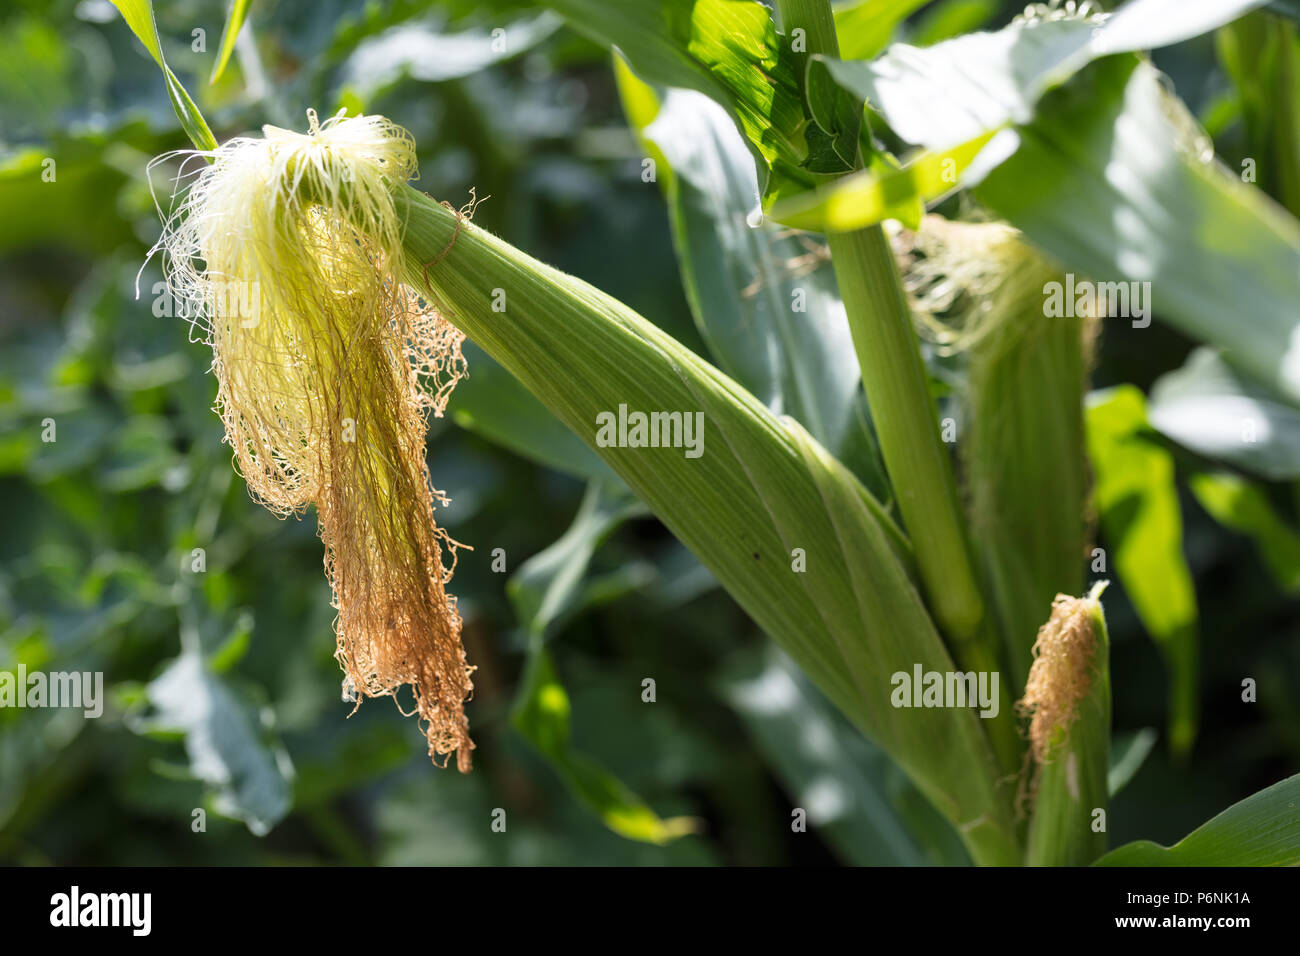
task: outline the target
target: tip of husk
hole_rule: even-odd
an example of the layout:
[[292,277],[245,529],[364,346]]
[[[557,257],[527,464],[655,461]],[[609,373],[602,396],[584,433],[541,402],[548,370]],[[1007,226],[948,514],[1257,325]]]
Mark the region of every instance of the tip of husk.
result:
[[1096,583],[1088,595],[1079,598],[1059,593],[1054,600],[1050,617],[1039,629],[1033,649],[1034,659],[1023,696],[1017,704],[1018,713],[1030,719],[1028,734],[1033,757],[1040,765],[1050,760],[1055,750],[1066,738],[1080,702],[1087,694],[1091,685],[1091,675],[1098,642],[1095,619],[1099,598],[1106,585],[1105,581]]

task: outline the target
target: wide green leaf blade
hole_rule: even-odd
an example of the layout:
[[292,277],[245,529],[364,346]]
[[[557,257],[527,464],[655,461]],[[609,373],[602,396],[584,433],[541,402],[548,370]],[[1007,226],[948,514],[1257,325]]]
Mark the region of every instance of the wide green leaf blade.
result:
[[1174,752],[1186,753],[1195,737],[1197,720],[1198,618],[1195,594],[1182,546],[1182,524],[1171,454],[1148,435],[1143,394],[1133,386],[1123,386],[1091,396],[1087,413],[1087,442],[1094,473],[1094,498],[1108,550],[1107,565],[1118,574],[1144,627],[1159,647],[1169,669],[1169,740]]
[[1300,774],[1274,784],[1225,810],[1172,846],[1166,847],[1150,841],[1138,841],[1118,848],[1105,855],[1094,865],[1109,866],[1294,866],[1300,863]]
[[923,49],[898,43],[875,61],[824,61],[837,81],[869,102],[903,140],[933,149],[946,149],[1012,123],[1027,123],[1033,118],[1038,98],[1100,56],[1160,47],[1206,33],[1263,4],[1261,0],[1132,0],[1102,23],[1080,18],[1019,21],[997,32],[970,34]]
[[1279,401],[1276,395],[1245,378],[1212,349],[1202,348],[1193,352],[1182,367],[1163,376],[1153,385],[1148,403],[1148,416],[1152,426],[1171,439],[1208,458],[1226,462],[1274,481],[1300,477],[1300,407]]
[[796,59],[788,43],[778,36],[768,8],[751,0],[628,0],[615,4],[600,0],[546,0],[548,6],[562,14],[574,28],[606,47],[618,49],[643,81],[660,86],[698,90],[723,105],[743,133],[754,157],[765,194],[772,192],[782,180],[812,185],[811,175],[799,169],[809,154],[804,135],[805,118]]
[[1128,318],[1139,327],[1150,321],[1151,309],[1192,337],[1222,349],[1233,365],[1294,401],[1300,401],[1300,342],[1295,335],[1300,294],[1300,224],[1261,192],[1208,161],[1206,147],[1184,107],[1167,92],[1156,69],[1134,57],[1122,56],[1100,61],[1048,98],[1034,123],[1019,128],[1021,147],[978,187],[975,194],[1066,267],[1099,281],[1121,280],[1122,287],[1146,293],[1145,311]]
[[629,119],[657,155],[684,287],[697,326],[720,366],[774,411],[795,417],[824,445],[841,455],[858,450],[874,492],[887,488],[873,437],[862,413],[859,370],[833,273],[820,248],[768,223],[752,225],[761,215],[758,184],[747,148],[725,111],[709,98],[690,90],[672,89],[661,95],[637,79],[620,61],[615,66]]

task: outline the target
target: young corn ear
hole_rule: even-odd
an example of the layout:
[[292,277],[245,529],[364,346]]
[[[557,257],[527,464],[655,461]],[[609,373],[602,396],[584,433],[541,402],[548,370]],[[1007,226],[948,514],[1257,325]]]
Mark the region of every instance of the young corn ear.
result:
[[1087,474],[1083,408],[1096,321],[1084,316],[1047,317],[1044,313],[1045,287],[1063,279],[1058,269],[1026,244],[1015,229],[1000,223],[963,223],[928,215],[912,243],[916,257],[909,270],[909,286],[940,347],[963,353],[968,373],[964,398],[969,413],[961,444],[972,538],[984,569],[1016,687],[1026,680],[1035,633],[1056,594],[1078,594],[1083,588],[1087,534]]
[[1033,809],[1029,830],[1026,862],[1032,865],[1088,865],[1107,849],[1108,774],[1111,707],[1108,660],[1108,635],[1100,596],[1107,583],[1099,581],[1083,599],[1059,594],[1053,603],[1051,617],[1039,630],[1034,647],[1034,661],[1018,710],[1030,720],[1028,730],[1033,771],[1025,780],[1025,793],[1032,797]]
[[233,139],[208,155],[213,162],[201,168],[158,240],[171,293],[190,307],[194,329],[212,348],[219,411],[239,470],[255,498],[281,516],[316,505],[336,614],[337,657],[345,673],[344,699],[393,695],[409,683],[431,756],[446,760],[454,751],[460,771],[469,770],[471,743],[464,705],[472,690],[455,599],[445,591],[457,547],[433,521],[433,491],[425,459],[426,413],[441,415],[452,387],[465,371],[460,349],[463,337],[405,285],[404,228],[392,192],[416,173],[415,146],[409,134],[380,117],[336,118],[320,126],[309,113],[312,129],[305,135],[266,126],[264,138]]
[[[1006,785],[993,754],[988,724],[968,708],[896,709],[891,703],[892,675],[919,664],[924,671],[952,672],[956,668],[911,576],[911,548],[878,501],[795,421],[777,418],[744,388],[620,302],[580,280],[549,267],[466,221],[453,209],[409,188],[397,193],[407,218],[407,281],[426,291],[442,312],[540,399],[559,419],[586,441],[716,576],[733,597],[849,717],[893,757],[962,836],[975,862],[1007,865],[1020,862],[1023,854],[1012,809],[1014,784]],[[611,447],[597,441],[597,416],[624,403],[630,408],[679,410],[704,414],[704,452],[698,459],[685,458],[680,449]],[[791,568],[796,549],[809,560],[806,574]],[[1015,723],[1009,707],[997,719]],[[504,309],[491,308],[504,292]]]

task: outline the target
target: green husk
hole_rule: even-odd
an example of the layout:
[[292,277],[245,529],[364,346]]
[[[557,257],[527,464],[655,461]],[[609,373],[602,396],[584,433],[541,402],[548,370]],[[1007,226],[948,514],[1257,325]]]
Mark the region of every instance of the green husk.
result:
[[998,223],[961,223],[928,215],[913,244],[926,255],[911,275],[921,311],[947,312],[944,345],[964,352],[968,373],[964,397],[970,414],[961,441],[971,537],[985,574],[1015,686],[1022,686],[1028,673],[1035,636],[1057,593],[1078,594],[1083,588],[1087,536],[1087,475],[1083,405],[1096,322],[1087,316],[1048,316],[1043,313],[1047,283],[1063,280],[1058,268],[1031,249],[1014,229]]
[[[977,862],[1010,864],[1021,858],[1011,804],[980,721],[969,708],[896,709],[890,704],[891,674],[920,662],[925,670],[950,671],[955,667],[906,568],[907,544],[883,510],[854,477],[791,419],[779,420],[739,385],[622,304],[584,282],[552,269],[467,222],[459,213],[407,187],[397,197],[406,219],[407,281],[428,296],[444,316],[500,362],[606,461],[715,575],[763,629],[783,646],[839,707],[898,762],[961,833]],[[623,404],[633,409],[703,411],[706,424],[705,454],[691,461],[678,449],[596,447],[597,415]],[[792,570],[794,548],[806,550],[807,572]],[[493,290],[504,290],[505,311],[492,311]]]
[[1036,660],[1020,707],[1033,717],[1030,727],[1031,753],[1036,768],[1029,785],[1035,791],[1026,852],[1027,865],[1073,866],[1088,865],[1107,850],[1108,775],[1111,704],[1108,658],[1108,631],[1099,597],[1106,584],[1100,581],[1085,598],[1075,599],[1059,594],[1050,620],[1041,628],[1035,648]]

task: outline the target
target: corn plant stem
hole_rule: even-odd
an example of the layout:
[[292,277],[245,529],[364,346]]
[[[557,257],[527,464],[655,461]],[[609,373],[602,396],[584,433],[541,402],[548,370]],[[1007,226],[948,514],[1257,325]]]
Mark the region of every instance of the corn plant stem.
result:
[[[940,627],[955,644],[954,653],[965,657],[962,645],[978,640],[984,609],[961,513],[950,457],[940,437],[937,412],[888,239],[879,224],[859,230],[827,233],[831,258],[859,360],[862,379],[879,437],[882,453],[914,549],[925,592]],[[787,34],[803,29],[807,53],[838,56],[838,44],[829,0],[779,0],[778,7]]]
[[[939,433],[938,416],[889,241],[878,224],[857,231],[827,233],[827,241],[886,468],[909,536],[926,599],[959,665],[969,671],[999,671],[992,629],[984,626],[985,606],[977,580],[950,457]],[[802,28],[806,53],[838,57],[839,47],[829,0],[778,0],[778,11],[787,36]],[[988,728],[990,741],[1004,772],[1014,775],[1019,769],[1021,748],[1012,713],[1006,710]]]
[[957,496],[951,461],[939,434],[937,408],[928,386],[908,306],[901,290],[892,251],[879,225],[865,229],[828,235],[832,262],[858,356],[863,382],[898,505],[913,546],[928,602],[959,659],[969,653],[967,646],[978,643],[977,633],[985,610],[975,579]]

